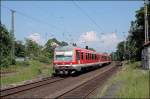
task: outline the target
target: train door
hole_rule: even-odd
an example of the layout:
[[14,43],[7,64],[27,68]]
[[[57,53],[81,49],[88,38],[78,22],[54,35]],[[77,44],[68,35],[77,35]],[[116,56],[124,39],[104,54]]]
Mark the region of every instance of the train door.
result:
[[84,62],[84,52],[81,52],[80,57],[80,61],[82,65]]
[[80,51],[78,49],[76,52],[76,58],[77,64],[80,64],[81,63],[80,58]]

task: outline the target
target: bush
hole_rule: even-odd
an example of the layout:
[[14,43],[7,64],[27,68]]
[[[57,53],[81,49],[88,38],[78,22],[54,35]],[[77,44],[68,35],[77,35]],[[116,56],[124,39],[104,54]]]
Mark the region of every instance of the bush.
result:
[[13,63],[11,63],[11,58],[9,56],[7,57],[3,58],[5,57],[0,58],[0,67],[9,67],[9,65]]
[[22,62],[17,62],[17,65],[22,66],[29,66],[30,65],[29,61],[24,61]]
[[42,74],[42,70],[40,69],[39,68],[37,72],[39,73],[37,74]]
[[50,59],[48,57],[44,56],[39,56],[38,59],[40,62],[46,63],[50,63]]

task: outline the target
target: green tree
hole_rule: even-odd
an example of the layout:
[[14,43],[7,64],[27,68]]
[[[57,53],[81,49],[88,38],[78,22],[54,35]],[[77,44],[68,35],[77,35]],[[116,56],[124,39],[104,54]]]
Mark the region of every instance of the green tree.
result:
[[22,41],[15,41],[15,56],[20,57],[25,57],[25,45],[22,44]]
[[94,48],[88,48],[89,50],[96,51]]
[[29,39],[26,39],[26,45],[25,43],[26,49],[26,55],[30,57],[31,58],[33,58],[38,57],[41,51],[40,48],[41,48],[36,42]]
[[45,55],[51,59],[53,58],[54,50],[55,47],[58,46],[67,46],[68,44],[68,43],[63,41],[61,42],[56,39],[57,38],[51,38],[53,39],[49,39],[45,45],[44,48],[43,53],[44,51]]
[[[60,42],[54,38],[50,39],[49,39],[45,45],[45,47],[44,51],[45,55],[49,58],[53,58],[53,53],[54,49],[57,44],[58,44],[59,46]],[[55,46],[55,44],[56,44],[56,45]]]
[[60,46],[68,46],[68,43],[64,41],[62,41],[61,43],[60,41]]
[[119,54],[118,59],[121,61],[125,59],[125,55],[124,44],[126,42],[123,41],[121,42],[117,45],[117,50],[118,48],[117,52],[118,56]]
[[1,24],[0,27],[0,54],[1,52],[0,57],[0,67],[3,66],[4,67],[9,65],[12,63],[11,59],[12,61],[11,57],[11,53],[12,43],[12,37],[11,33],[9,33],[5,26]]
[[[144,7],[141,7],[140,9],[136,11],[135,19],[136,17],[135,21],[133,21],[131,22],[131,26],[129,32],[129,34],[127,40],[129,45],[128,48],[130,51],[131,52],[135,52],[129,55],[131,55],[131,58],[135,58],[137,60],[141,60],[141,49],[144,43],[145,36],[144,36],[145,34],[144,33],[145,29],[144,31],[145,27],[144,22]],[[149,15],[148,16],[148,20],[150,20],[150,15],[149,17],[150,13],[150,2],[148,5],[148,11]],[[134,47],[135,48],[131,48],[134,46],[131,44],[135,44]],[[149,34],[149,38],[150,40],[150,36]],[[149,28],[150,31],[150,26]],[[150,21],[149,24],[150,25]],[[133,50],[134,49],[136,50]]]
[[[140,9],[135,12],[136,13],[135,17],[135,21],[131,21],[131,25],[129,30],[129,34],[127,38],[126,42],[120,42],[117,47],[116,56],[118,56],[117,60],[118,59],[121,60],[126,59],[137,60],[141,60],[141,48],[143,47],[145,38],[145,32],[144,34],[145,30],[144,15],[145,11],[144,13],[144,7],[141,7]],[[150,20],[150,2],[148,5],[148,20]],[[127,43],[125,44],[126,46],[124,51],[124,43]],[[149,21],[149,26],[150,26],[150,22]],[[149,34],[149,38],[150,40],[150,36]],[[149,28],[150,31],[150,27]]]

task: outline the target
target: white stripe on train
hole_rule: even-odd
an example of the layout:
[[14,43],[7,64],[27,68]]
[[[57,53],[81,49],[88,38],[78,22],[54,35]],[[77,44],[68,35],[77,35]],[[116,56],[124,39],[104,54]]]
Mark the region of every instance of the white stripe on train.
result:
[[110,63],[110,61],[106,61],[104,62],[100,62],[92,63],[80,64],[76,64],[62,65],[55,65],[54,67],[58,69],[58,68],[62,66],[65,67],[70,67],[68,66],[74,67],[71,69],[74,69],[78,71],[80,71],[83,66],[83,68],[86,67],[97,65],[101,66],[101,65],[106,63]]

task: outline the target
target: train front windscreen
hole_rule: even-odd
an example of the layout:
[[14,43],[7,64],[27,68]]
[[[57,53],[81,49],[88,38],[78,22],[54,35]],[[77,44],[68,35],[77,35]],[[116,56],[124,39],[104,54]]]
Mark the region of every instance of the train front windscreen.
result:
[[62,51],[64,52],[60,51],[62,52],[58,51],[60,52],[56,51],[55,54],[55,61],[68,61],[66,62],[74,60],[73,59],[73,51]]

